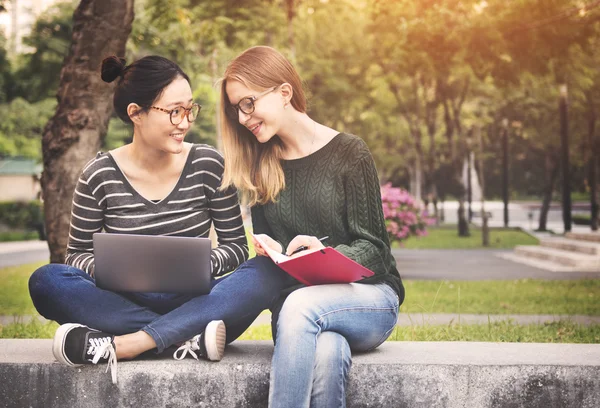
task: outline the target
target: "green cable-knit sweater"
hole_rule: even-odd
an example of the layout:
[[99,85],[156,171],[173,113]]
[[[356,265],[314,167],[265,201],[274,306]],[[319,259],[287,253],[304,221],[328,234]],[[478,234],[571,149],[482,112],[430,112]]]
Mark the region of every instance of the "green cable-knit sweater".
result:
[[322,148],[304,158],[282,161],[285,176],[286,188],[280,193],[277,202],[252,206],[253,233],[263,233],[282,243],[284,250],[296,235],[329,236],[324,245],[330,246],[374,272],[374,276],[364,279],[360,283],[371,283],[386,282],[398,293],[401,304],[404,298],[404,289],[391,252],[383,214],[380,187],[375,165],[367,145],[358,137],[341,132]]

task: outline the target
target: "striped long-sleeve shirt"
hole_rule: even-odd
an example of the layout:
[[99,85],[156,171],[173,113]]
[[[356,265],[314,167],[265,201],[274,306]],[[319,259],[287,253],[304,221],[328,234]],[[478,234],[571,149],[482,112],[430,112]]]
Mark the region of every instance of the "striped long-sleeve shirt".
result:
[[133,188],[110,153],[100,153],[84,167],[73,196],[69,242],[67,249],[66,264],[76,267],[93,276],[94,272],[94,256],[92,235],[103,230],[110,233],[199,237],[208,237],[210,228],[213,223],[217,234],[219,245],[211,251],[212,276],[222,275],[234,269],[248,258],[248,248],[236,190],[232,188],[223,191],[219,191],[224,167],[223,156],[209,145],[193,145],[179,180],[170,194],[159,202],[148,201]]

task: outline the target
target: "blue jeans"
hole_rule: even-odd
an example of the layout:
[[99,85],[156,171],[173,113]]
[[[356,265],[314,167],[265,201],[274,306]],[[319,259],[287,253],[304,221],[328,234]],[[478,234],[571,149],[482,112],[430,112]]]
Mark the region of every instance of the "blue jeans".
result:
[[316,408],[345,407],[346,386],[351,366],[351,351],[365,351],[374,349],[387,339],[397,322],[399,299],[394,290],[387,284],[366,284],[354,283],[305,287],[291,293],[283,304],[276,325],[276,342],[272,363],[270,378],[269,407],[273,408],[312,407]]
[[69,323],[79,323],[113,335],[122,335],[142,330],[153,338],[159,352],[172,345],[183,342],[204,331],[207,324],[213,320],[223,320],[227,327],[227,343],[231,342],[241,335],[262,311],[269,308],[280,297],[280,292],[289,282],[287,275],[267,257],[256,257],[244,263],[234,272],[222,278],[213,281],[211,293],[204,295],[197,295],[165,293],[116,293],[96,287],[94,279],[81,270],[64,264],[51,264],[43,266],[34,272],[29,281],[30,294],[36,308],[41,315],[60,324]]

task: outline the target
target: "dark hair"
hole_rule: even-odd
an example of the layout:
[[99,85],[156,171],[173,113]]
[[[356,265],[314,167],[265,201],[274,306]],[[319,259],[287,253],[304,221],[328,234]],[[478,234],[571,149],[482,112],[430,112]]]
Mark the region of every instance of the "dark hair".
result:
[[140,59],[127,66],[124,59],[114,56],[103,59],[101,71],[102,80],[109,83],[120,77],[114,95],[113,104],[118,117],[126,123],[133,123],[127,113],[127,108],[130,103],[135,103],[142,107],[142,111],[146,111],[160,96],[164,88],[173,82],[177,77],[181,77],[190,82],[189,78],[177,64],[170,60],[159,56],[147,56]]

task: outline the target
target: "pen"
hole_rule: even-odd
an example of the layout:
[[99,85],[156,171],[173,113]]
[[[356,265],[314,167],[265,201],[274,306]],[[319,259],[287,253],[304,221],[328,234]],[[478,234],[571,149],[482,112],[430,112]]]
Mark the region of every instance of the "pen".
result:
[[[292,252],[289,256],[293,255],[302,251],[308,249],[308,247],[304,245],[302,245]],[[319,241],[323,242],[325,240],[329,238],[329,236],[324,236],[326,237],[319,238]]]

